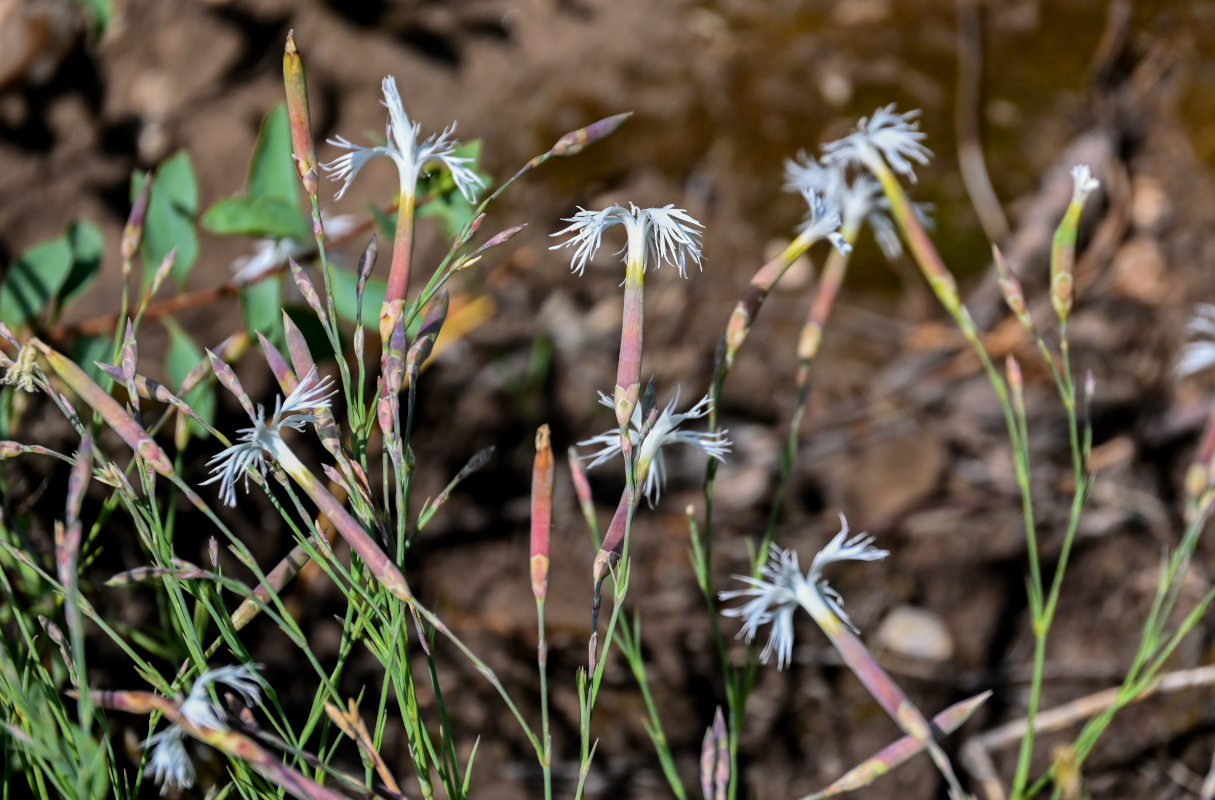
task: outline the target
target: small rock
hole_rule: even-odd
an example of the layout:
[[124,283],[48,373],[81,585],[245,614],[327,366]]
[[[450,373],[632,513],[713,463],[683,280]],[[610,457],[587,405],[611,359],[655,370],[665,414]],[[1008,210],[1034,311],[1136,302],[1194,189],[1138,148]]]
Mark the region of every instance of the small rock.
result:
[[864,509],[868,519],[888,519],[895,518],[917,507],[937,491],[948,461],[948,451],[936,431],[924,430],[910,431],[875,439],[864,448],[853,463],[845,493],[848,508]]
[[828,68],[821,73],[818,82],[818,89],[824,100],[830,104],[838,108],[845,106],[852,98],[854,94],[854,88],[851,78],[842,71]]
[[954,641],[943,619],[936,614],[924,608],[904,604],[896,608],[888,614],[879,626],[875,634],[875,640],[881,647],[894,654],[923,661],[940,662],[950,659],[954,652]]
[[1147,233],[1159,232],[1172,216],[1172,205],[1164,186],[1153,177],[1137,177],[1132,186],[1131,219],[1135,229]]
[[1120,296],[1153,306],[1164,300],[1170,287],[1171,276],[1163,254],[1156,240],[1146,236],[1136,236],[1120,248],[1113,261],[1113,290]]

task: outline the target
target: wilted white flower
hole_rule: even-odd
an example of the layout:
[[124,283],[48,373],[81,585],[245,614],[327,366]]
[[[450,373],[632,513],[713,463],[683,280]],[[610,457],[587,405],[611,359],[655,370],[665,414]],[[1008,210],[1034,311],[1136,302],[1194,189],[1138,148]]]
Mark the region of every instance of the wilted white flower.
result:
[[37,350],[32,345],[26,344],[20,347],[16,359],[10,363],[4,375],[0,380],[0,384],[8,384],[28,393],[32,393],[36,391],[34,383],[34,372]]
[[182,703],[180,709],[182,715],[196,726],[223,730],[227,729],[217,714],[216,706],[212,703],[208,690],[212,686],[219,683],[238,693],[249,707],[260,703],[260,691],[261,679],[248,665],[231,665],[205,671],[194,683],[188,696]]
[[[711,405],[707,395],[686,412],[677,414],[674,410],[679,400],[678,392],[657,418],[644,440],[641,440],[642,417],[640,404],[635,406],[630,422],[629,438],[632,444],[637,450],[637,478],[651,507],[659,498],[666,479],[666,471],[662,448],[673,443],[689,444],[721,462],[730,450],[731,442],[726,436],[729,431],[709,432],[679,431],[678,427],[686,420],[699,418],[708,414]],[[580,446],[602,445],[601,449],[587,456],[591,459],[588,469],[606,462],[621,452],[620,432],[612,430],[580,442]],[[610,408],[615,408],[612,399],[600,392],[600,404]]]
[[723,610],[723,615],[742,618],[743,624],[738,635],[749,643],[764,624],[773,623],[770,638],[761,654],[761,659],[765,664],[775,652],[779,670],[791,663],[793,642],[793,614],[798,607],[804,609],[822,625],[824,620],[837,619],[855,632],[855,628],[843,610],[843,599],[822,576],[822,569],[830,563],[849,560],[870,561],[886,558],[888,551],[871,547],[875,538],[863,533],[849,539],[849,530],[846,519],[841,515],[841,530],[814,558],[808,572],[803,576],[800,571],[797,553],[772,544],[768,562],[760,570],[760,578],[738,575],[733,576],[751,588],[719,592],[719,599],[726,600],[742,597],[751,597],[744,605]]
[[358,146],[341,136],[326,140],[331,144],[351,151],[322,166],[336,179],[344,182],[336,197],[341,198],[365,163],[375,156],[387,156],[395,162],[399,172],[402,195],[413,197],[421,172],[427,163],[438,162],[448,168],[459,191],[472,203],[484,182],[469,165],[473,159],[453,155],[458,142],[451,137],[455,124],[419,143],[420,124],[411,121],[404,109],[394,78],[388,75],[382,82],[383,102],[389,113],[385,146],[367,147]]
[[248,472],[252,467],[264,473],[266,452],[275,457],[285,448],[280,432],[284,427],[300,431],[307,424],[317,421],[316,411],[330,406],[329,398],[334,394],[331,377],[319,379],[315,366],[286,398],[277,397],[274,411],[268,423],[265,419],[264,408],[259,403],[253,426],[241,430],[238,443],[227,448],[207,461],[214,476],[201,484],[206,485],[219,481],[221,500],[230,507],[236,504],[236,483],[243,477],[248,492]]
[[152,778],[161,788],[160,794],[165,796],[172,788],[184,789],[192,787],[195,780],[195,772],[184,743],[185,731],[175,724],[168,728],[147,738],[140,746],[151,750],[144,774]]
[[1205,370],[1215,364],[1215,305],[1203,303],[1195,304],[1193,315],[1187,323],[1186,329],[1187,335],[1193,339],[1185,345],[1176,368],[1176,373],[1180,376],[1192,375]]
[[[188,696],[180,705],[180,714],[194,726],[222,730],[228,730],[209,694],[209,688],[220,683],[237,692],[249,707],[260,703],[260,679],[248,665],[235,665],[205,671],[195,681]],[[194,785],[195,772],[184,744],[186,733],[182,727],[175,724],[143,741],[142,746],[151,750],[145,773],[161,786],[161,795],[165,794],[172,788],[188,788]]]
[[625,263],[640,263],[646,268],[659,268],[664,260],[676,267],[682,277],[686,277],[686,263],[689,258],[699,266],[701,258],[698,227],[703,226],[683,210],[669,204],[660,208],[640,208],[631,203],[627,209],[619,205],[612,205],[599,211],[591,211],[580,207],[576,215],[562,220],[572,223],[551,236],[572,234],[568,240],[549,248],[553,250],[572,246],[576,248],[571,263],[571,270],[580,275],[599,248],[603,231],[617,224],[622,224],[626,227],[627,244],[620,252],[625,254]]
[[[287,237],[281,238],[268,237],[260,240],[255,244],[252,253],[239,257],[233,261],[231,266],[235,273],[234,282],[239,285],[247,284],[269,271],[287,264],[288,260],[308,253],[316,244],[312,241],[301,241]],[[326,234],[333,237],[341,237],[355,228],[358,224],[358,218],[354,215],[341,215],[329,217],[322,211],[323,224]]]
[[1073,167],[1071,174],[1074,183],[1073,194],[1071,202],[1075,204],[1083,205],[1089,195],[1100,187],[1100,182],[1092,176],[1090,167],[1084,164],[1080,164]]
[[880,169],[882,160],[891,169],[915,182],[916,178],[912,161],[926,165],[933,153],[921,143],[926,135],[918,129],[919,109],[900,114],[896,111],[893,103],[875,111],[871,117],[861,119],[852,133],[839,140],[823,145],[824,159],[846,165],[859,164],[873,171]]
[[263,238],[254,245],[253,252],[239,257],[232,262],[232,268],[235,272],[234,283],[242,285],[252,281],[278,266],[286,264],[289,258],[296,258],[303,250],[303,244],[290,238]]

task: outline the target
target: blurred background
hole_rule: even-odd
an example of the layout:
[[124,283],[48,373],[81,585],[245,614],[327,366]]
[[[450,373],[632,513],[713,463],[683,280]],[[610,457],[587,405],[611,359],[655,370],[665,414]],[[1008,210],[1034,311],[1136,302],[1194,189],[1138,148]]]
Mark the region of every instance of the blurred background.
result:
[[[67,0],[0,0],[0,265],[82,217],[99,224],[106,242],[101,281],[55,333],[118,310],[118,246],[131,176],[184,149],[197,172],[201,208],[241,190],[262,116],[282,99],[281,50],[291,28],[306,64],[320,159],[340,153],[322,140],[339,134],[362,144],[383,133],[380,79],[392,74],[424,136],[458,120],[457,137],[482,140],[483,168],[499,182],[570,130],[623,110],[635,114],[610,140],[534,171],[493,206],[486,232],[526,222],[530,228],[457,288],[490,301],[493,312],[449,347],[422,383],[419,496],[436,493],[476,449],[495,444],[496,460],[464,487],[411,553],[411,581],[528,698],[536,645],[526,572],[527,485],[535,426],[550,422],[558,451],[609,426],[594,397],[612,384],[620,323],[619,271],[607,252],[579,279],[547,238],[577,206],[676,204],[704,223],[704,269],[685,280],[664,269],[647,281],[645,375],[655,374],[660,398],[701,396],[728,315],[754,271],[792,238],[805,204],[783,189],[783,160],[842,135],[879,105],[919,108],[934,162],[922,170],[913,197],[932,203],[936,243],[963,286],[996,352],[1017,352],[1026,368],[1044,531],[1065,520],[1070,470],[1060,414],[1034,350],[1010,332],[989,275],[990,242],[1003,246],[1032,296],[1042,297],[1050,234],[1071,194],[1070,167],[1090,162],[1105,188],[1082,236],[1073,362],[1097,376],[1094,428],[1099,479],[1055,637],[1047,705],[1111,685],[1128,659],[1161,553],[1180,531],[1181,478],[1208,408],[1210,381],[1177,382],[1172,369],[1193,302],[1214,300],[1215,4],[1191,2],[795,0],[409,0],[351,3],[306,0],[119,0],[100,34],[84,8]],[[998,694],[968,729],[973,733],[1020,716],[1031,641],[1025,628],[1023,539],[1009,453],[996,401],[907,258],[889,265],[865,233],[829,327],[777,540],[808,555],[836,531],[838,511],[893,552],[888,562],[845,571],[836,581],[855,620],[926,712],[991,686]],[[743,743],[754,797],[791,797],[817,789],[897,735],[814,630],[805,629],[790,672],[763,671]],[[673,453],[669,491],[656,511],[639,513],[631,600],[644,612],[655,686],[683,772],[694,781],[700,738],[721,698],[705,612],[688,565],[684,505],[699,502],[700,461]],[[795,346],[823,252],[816,250],[786,276],[763,310],[722,398],[736,450],[718,481],[719,580],[745,566],[747,542],[763,530],[776,482],[778,449],[794,407]],[[1093,797],[1183,797],[1210,769],[1215,713],[1209,689],[1130,710],[1089,768]],[[592,550],[564,474],[559,482],[550,644],[561,757],[573,758],[577,719],[572,670],[585,658]],[[601,708],[592,797],[666,797],[628,670],[617,665]],[[484,731],[473,784],[487,797],[534,797],[537,774],[524,743],[497,729],[500,703],[466,663],[446,666],[467,692],[456,712],[467,744]],[[189,290],[221,286],[256,242],[203,233]],[[367,216],[365,201],[387,205],[396,190],[396,170],[380,159],[327,212]],[[212,347],[241,325],[235,302],[219,300],[177,315],[200,343]],[[933,798],[941,793],[929,764],[915,761],[867,791],[870,797]],[[312,621],[321,651],[335,594],[321,578],[296,585],[297,613]],[[415,264],[436,263],[446,249],[438,229],[422,225]],[[1209,625],[1176,656],[1181,667],[1210,661]],[[606,469],[594,481],[605,523],[621,482]],[[290,680],[295,656],[266,647],[267,676]],[[1194,579],[1197,597],[1207,588],[1215,553],[1203,547]],[[371,663],[346,674],[351,692],[377,680]],[[242,364],[246,386],[270,386],[259,364]],[[390,732],[385,758],[406,764],[400,739]],[[290,545],[264,533],[268,559]],[[352,262],[366,242],[357,238],[341,256]]]

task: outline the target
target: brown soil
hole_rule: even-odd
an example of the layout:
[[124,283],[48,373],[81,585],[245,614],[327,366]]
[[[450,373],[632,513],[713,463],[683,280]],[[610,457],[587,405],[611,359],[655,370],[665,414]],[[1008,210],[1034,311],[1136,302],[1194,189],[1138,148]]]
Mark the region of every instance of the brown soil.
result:
[[[684,281],[662,270],[648,283],[646,372],[658,376],[660,395],[699,396],[730,309],[756,267],[791,234],[801,203],[781,190],[783,158],[833,138],[880,103],[922,108],[934,160],[915,193],[936,203],[937,242],[962,276],[993,350],[1016,353],[1025,367],[1042,547],[1050,564],[1059,547],[1071,476],[1063,416],[1035,351],[1012,331],[987,277],[987,245],[957,172],[954,126],[957,9],[953,3],[836,2],[501,0],[329,3],[312,0],[129,0],[101,42],[84,40],[72,5],[54,6],[29,56],[0,80],[0,263],[82,216],[101,224],[107,243],[106,277],[69,320],[114,312],[119,298],[117,251],[130,174],[184,147],[198,172],[203,206],[240,190],[261,115],[281,98],[280,50],[291,27],[307,62],[317,137],[382,131],[379,78],[395,74],[410,112],[430,132],[458,119],[460,137],[483,139],[486,170],[501,179],[564,132],[620,110],[636,114],[618,134],[576,158],[552,161],[504,197],[485,229],[530,222],[529,233],[463,288],[491,296],[498,313],[439,359],[423,381],[418,441],[419,497],[435,494],[476,449],[496,445],[492,466],[465,484],[410,553],[414,587],[501,673],[534,719],[534,621],[526,574],[527,484],[534,427],[548,421],[559,450],[607,427],[593,396],[612,382],[620,313],[616,271],[603,267],[575,279],[545,237],[579,204],[681,205],[706,224],[704,271]],[[1097,379],[1092,421],[1100,476],[1073,560],[1050,653],[1047,707],[1111,685],[1131,658],[1162,550],[1178,541],[1183,474],[1209,403],[1209,381],[1178,382],[1171,372],[1192,302],[1212,299],[1208,267],[1215,259],[1215,118],[1202,91],[1215,71],[1215,19],[1209,6],[1163,2],[1137,7],[1121,28],[1100,3],[1018,0],[990,9],[983,21],[985,146],[993,183],[1015,231],[1004,243],[1032,297],[1042,297],[1050,230],[1067,201],[1072,163],[1091,162],[1108,189],[1086,222],[1073,333],[1074,364]],[[997,693],[966,730],[973,734],[1023,715],[1032,642],[1027,631],[1020,509],[1001,417],[990,388],[907,262],[890,272],[870,244],[862,246],[828,334],[776,540],[808,556],[836,530],[838,511],[893,552],[887,562],[841,569],[833,579],[869,642],[892,609],[915,605],[942,622],[953,650],[934,663],[881,650],[886,665],[928,712],[989,687]],[[643,612],[653,688],[685,781],[694,787],[701,738],[723,696],[704,607],[687,564],[686,503],[699,504],[700,462],[675,456],[663,503],[638,515],[630,609]],[[742,743],[749,797],[795,797],[817,789],[898,734],[807,620],[789,672],[762,669]],[[810,265],[796,268],[769,300],[729,382],[721,408],[736,449],[717,481],[715,563],[723,587],[763,528],[776,484],[778,451],[793,408],[794,345],[814,280]],[[1087,769],[1092,797],[1183,797],[1208,771],[1215,739],[1209,688],[1151,700],[1117,723]],[[560,796],[573,793],[578,733],[573,671],[585,660],[592,551],[566,475],[559,476],[549,641]],[[444,651],[440,659],[460,743],[482,736],[472,786],[477,797],[537,797],[537,767],[498,699],[470,665]],[[599,741],[589,797],[668,796],[641,722],[643,709],[627,667],[614,660],[594,728]],[[292,595],[322,658],[332,656],[336,593],[321,579],[299,582]],[[861,793],[867,797],[943,797],[930,762],[919,758]],[[217,286],[250,243],[204,235],[192,287]],[[299,660],[263,627],[266,674],[288,702],[312,700],[310,685],[292,686]],[[235,306],[219,303],[181,317],[203,344],[215,344],[239,324]],[[376,164],[332,211],[358,213],[364,198],[389,199],[396,173]],[[1175,657],[1176,668],[1209,663],[1212,629],[1203,624]],[[621,486],[607,471],[593,478],[604,524]],[[1205,594],[1215,562],[1202,546],[1186,596]],[[361,661],[345,675],[346,691],[379,688],[374,666]],[[404,777],[408,761],[398,730],[390,729],[383,755]],[[257,544],[269,562],[289,547],[288,533],[262,531]],[[425,231],[418,264],[442,251],[436,234]],[[115,674],[98,673],[96,685],[118,686]]]

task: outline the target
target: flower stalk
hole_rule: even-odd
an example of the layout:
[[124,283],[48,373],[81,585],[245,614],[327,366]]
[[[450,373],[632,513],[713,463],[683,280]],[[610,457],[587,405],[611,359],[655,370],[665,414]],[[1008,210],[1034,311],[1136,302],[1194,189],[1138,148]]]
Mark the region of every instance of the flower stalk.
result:
[[551,759],[552,753],[548,701],[547,668],[548,647],[545,622],[545,604],[549,581],[551,528],[552,524],[552,500],[554,480],[554,466],[549,425],[539,426],[536,436],[536,454],[533,466],[531,493],[531,526],[529,563],[532,591],[536,602],[538,639],[537,650],[537,662],[541,703],[541,734],[542,750],[540,758],[544,781],[544,800],[551,800],[552,794]]
[[[911,736],[905,736],[854,767],[823,790],[805,796],[800,800],[820,800],[863,788],[923,751],[924,744]],[[931,723],[935,733],[941,737],[957,731],[993,693],[989,690],[954,704],[934,716]]]
[[213,477],[204,483],[220,482],[220,496],[230,507],[236,504],[236,481],[246,479],[252,468],[264,473],[266,454],[271,457],[313,501],[337,531],[363,561],[374,578],[389,592],[411,606],[417,604],[403,574],[365,529],[312,473],[285,443],[281,432],[285,427],[300,431],[308,424],[319,424],[321,412],[329,408],[332,384],[329,378],[319,380],[313,368],[285,399],[280,398],[268,423],[260,407],[251,427],[243,430],[239,441],[211,459]]
[[470,167],[471,159],[454,155],[458,142],[451,136],[454,126],[419,142],[420,125],[410,119],[405,110],[394,77],[388,76],[383,79],[381,87],[389,117],[384,146],[361,147],[340,136],[329,139],[329,143],[350,151],[322,166],[336,179],[344,182],[336,197],[341,197],[364,165],[374,156],[385,156],[393,160],[398,169],[400,184],[396,228],[386,293],[380,312],[379,327],[382,342],[387,346],[398,321],[403,317],[410,277],[417,184],[425,165],[437,162],[448,169],[459,191],[472,203],[485,181]]
[[794,611],[799,608],[809,613],[855,675],[902,730],[927,750],[949,786],[951,797],[957,800],[966,798],[948,757],[936,742],[932,726],[864,646],[843,609],[843,600],[822,575],[823,568],[831,563],[850,560],[873,561],[885,558],[889,552],[872,547],[874,538],[863,533],[850,538],[847,522],[841,515],[841,531],[815,556],[807,574],[801,574],[796,553],[772,545],[769,562],[760,570],[761,577],[735,575],[749,588],[720,592],[720,599],[751,598],[743,606],[725,609],[722,614],[742,618],[744,622],[738,635],[750,642],[762,625],[772,623],[772,633],[760,657],[765,663],[775,652],[779,669],[791,663],[794,637],[793,628]]
[[345,795],[316,782],[282,762],[281,758],[244,733],[230,729],[218,716],[219,711],[207,697],[207,688],[215,683],[223,683],[236,691],[252,704],[256,704],[259,695],[255,676],[244,667],[225,667],[205,672],[197,679],[188,697],[181,700],[174,700],[150,692],[136,691],[93,691],[89,695],[96,706],[137,714],[161,713],[171,723],[170,727],[148,739],[145,744],[153,749],[146,771],[162,785],[162,794],[171,787],[188,788],[193,785],[195,773],[184,746],[184,737],[188,735],[248,765],[272,783],[300,800],[343,800]]
[[682,277],[686,277],[686,264],[689,259],[700,266],[701,260],[699,223],[683,210],[669,205],[659,208],[640,208],[630,203],[628,208],[612,205],[600,211],[579,210],[574,216],[564,219],[571,225],[551,235],[556,236],[570,235],[569,239],[550,248],[576,247],[570,269],[580,275],[599,249],[604,230],[618,224],[625,226],[627,237],[625,255],[626,272],[621,339],[617,376],[612,399],[621,437],[627,436],[628,425],[640,398],[641,367],[644,317],[644,277],[647,267],[659,268],[664,261],[676,267]]

